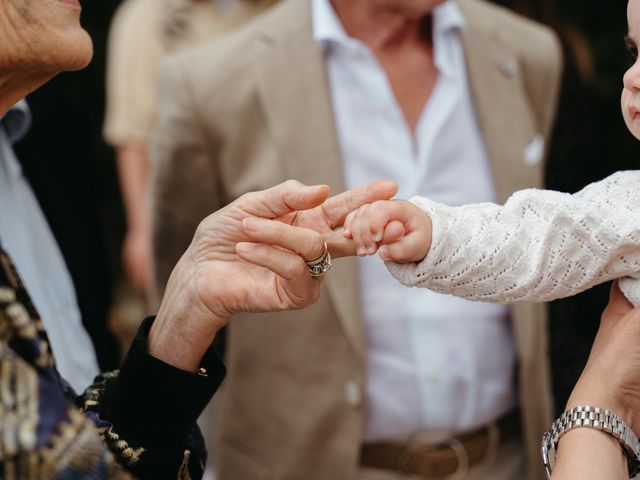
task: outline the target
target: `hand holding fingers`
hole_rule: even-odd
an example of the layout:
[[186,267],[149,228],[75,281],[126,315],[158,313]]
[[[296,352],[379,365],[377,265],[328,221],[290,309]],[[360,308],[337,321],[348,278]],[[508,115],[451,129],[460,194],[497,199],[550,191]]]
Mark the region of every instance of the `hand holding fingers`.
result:
[[259,217],[272,219],[284,216],[297,211],[310,209],[318,206],[325,202],[329,194],[329,187],[326,185],[306,186],[294,180],[289,180],[267,190],[245,194],[236,201],[238,207],[250,214]]
[[393,220],[385,226],[382,240],[380,241],[380,245],[386,245],[391,244],[401,239],[406,233],[405,227],[401,221]]
[[330,198],[323,203],[321,207],[324,217],[332,230],[343,225],[347,216],[352,212],[362,206],[380,200],[386,200],[393,197],[396,194],[398,187],[396,183],[390,180],[381,180],[362,187],[358,187],[345,192]]
[[313,261],[322,256],[325,248],[324,237],[319,233],[310,229],[286,224],[281,222],[258,218],[248,218],[243,221],[243,229],[245,233],[253,242],[276,246],[286,249],[299,255],[306,261]]
[[331,231],[331,232],[325,236],[327,247],[333,259],[356,255],[356,246],[352,239],[346,237],[342,229]]
[[419,251],[422,244],[419,234],[418,236],[415,232],[404,236],[397,241],[380,247],[378,252],[381,259],[385,261],[391,261],[399,263],[409,263],[422,261],[421,260],[425,257],[415,253],[415,252]]
[[[412,205],[402,201],[377,201],[372,204],[363,206],[348,216],[344,226],[348,230],[347,235],[353,238],[355,244],[359,255],[367,255],[374,254],[384,238],[386,227],[391,222],[396,222],[390,232],[396,235],[399,230],[405,231],[403,224],[409,221],[410,217],[408,207]],[[389,239],[386,243],[390,243]]]
[[383,208],[381,202],[376,203],[363,206],[355,212],[351,228],[352,235],[357,248],[357,252],[359,256],[372,255],[376,253],[378,248],[378,239],[382,240],[382,233],[385,225],[374,225],[371,220],[375,217],[376,210]]
[[242,242],[236,245],[237,255],[244,260],[258,266],[264,267],[276,275],[275,284],[278,294],[273,296],[282,301],[280,309],[303,308],[318,300],[320,293],[320,280],[311,276],[306,262],[300,255],[269,245]]

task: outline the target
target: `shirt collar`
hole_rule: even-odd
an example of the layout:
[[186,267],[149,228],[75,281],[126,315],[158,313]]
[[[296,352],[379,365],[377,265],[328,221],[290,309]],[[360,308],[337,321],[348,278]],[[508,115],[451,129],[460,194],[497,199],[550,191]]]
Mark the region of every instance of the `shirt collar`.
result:
[[[329,0],[311,0],[312,4],[312,21],[313,35],[316,42],[321,45],[325,46],[332,42],[340,44],[348,44],[353,42],[344,29],[334,9]],[[448,0],[436,7],[433,12],[434,20],[434,35],[437,37],[454,30],[461,30],[465,28],[465,19],[458,6],[454,0]]]
[[325,46],[332,42],[340,44],[348,44],[352,39],[348,36],[335,11],[329,0],[312,0],[312,22],[313,34],[315,41],[321,45]]
[[26,101],[23,99],[10,108],[8,112],[0,120],[0,124],[4,129],[8,138],[11,143],[15,143],[26,135],[31,125],[31,113]]

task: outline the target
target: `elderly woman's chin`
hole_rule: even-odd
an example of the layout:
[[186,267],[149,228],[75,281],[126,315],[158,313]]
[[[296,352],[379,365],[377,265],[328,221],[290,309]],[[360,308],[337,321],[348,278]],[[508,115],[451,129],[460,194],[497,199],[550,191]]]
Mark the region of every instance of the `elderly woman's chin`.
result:
[[[14,66],[19,70],[27,70],[55,73],[68,70],[75,70],[85,67],[91,59],[93,51],[92,43],[88,33],[83,29],[80,23],[81,6],[78,0],[0,0],[0,57],[9,63],[6,67]],[[5,45],[11,45],[11,49],[3,49],[3,38]]]
[[51,68],[62,71],[69,71],[82,69],[88,65],[93,55],[93,46],[89,35],[84,29],[77,29],[80,30],[73,35],[66,36],[59,41],[55,47],[55,52],[51,58],[52,62]]

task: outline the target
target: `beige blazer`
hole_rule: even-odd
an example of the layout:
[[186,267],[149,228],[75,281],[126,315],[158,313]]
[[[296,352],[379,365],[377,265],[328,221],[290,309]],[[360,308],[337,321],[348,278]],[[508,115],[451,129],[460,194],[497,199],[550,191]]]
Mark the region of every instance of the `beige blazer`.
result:
[[[322,52],[312,38],[309,0],[287,0],[222,42],[176,58],[167,63],[161,73],[159,123],[152,150],[154,233],[157,285],[161,291],[175,262],[189,243],[195,228],[203,217],[247,191],[264,189],[291,177],[307,184],[327,183],[335,193],[345,188]],[[231,323],[226,360],[229,372],[224,391],[220,428],[221,442],[217,454],[221,480],[285,479],[290,480],[353,480],[356,476],[366,409],[364,397],[364,338],[355,261],[348,259],[338,261],[327,277],[321,299],[305,311],[236,316]],[[514,190],[542,185],[544,144],[552,123],[561,69],[561,53],[555,36],[547,29],[480,0],[458,0],[469,25],[463,37],[473,98],[493,169],[495,183],[501,202]],[[530,478],[543,478],[538,445],[552,415],[545,309],[543,305],[520,305],[512,309],[519,362],[519,383],[525,435],[532,467]]]

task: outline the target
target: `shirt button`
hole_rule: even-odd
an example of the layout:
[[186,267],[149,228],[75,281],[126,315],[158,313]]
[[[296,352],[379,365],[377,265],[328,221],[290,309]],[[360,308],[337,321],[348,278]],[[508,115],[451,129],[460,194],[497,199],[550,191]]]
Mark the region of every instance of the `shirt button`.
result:
[[350,381],[345,384],[345,398],[348,405],[354,408],[359,408],[362,404],[362,399],[363,395],[362,393],[362,389],[357,381]]
[[503,63],[500,68],[502,72],[506,77],[511,78],[515,76],[517,72],[517,66],[516,62],[512,60],[508,60]]

